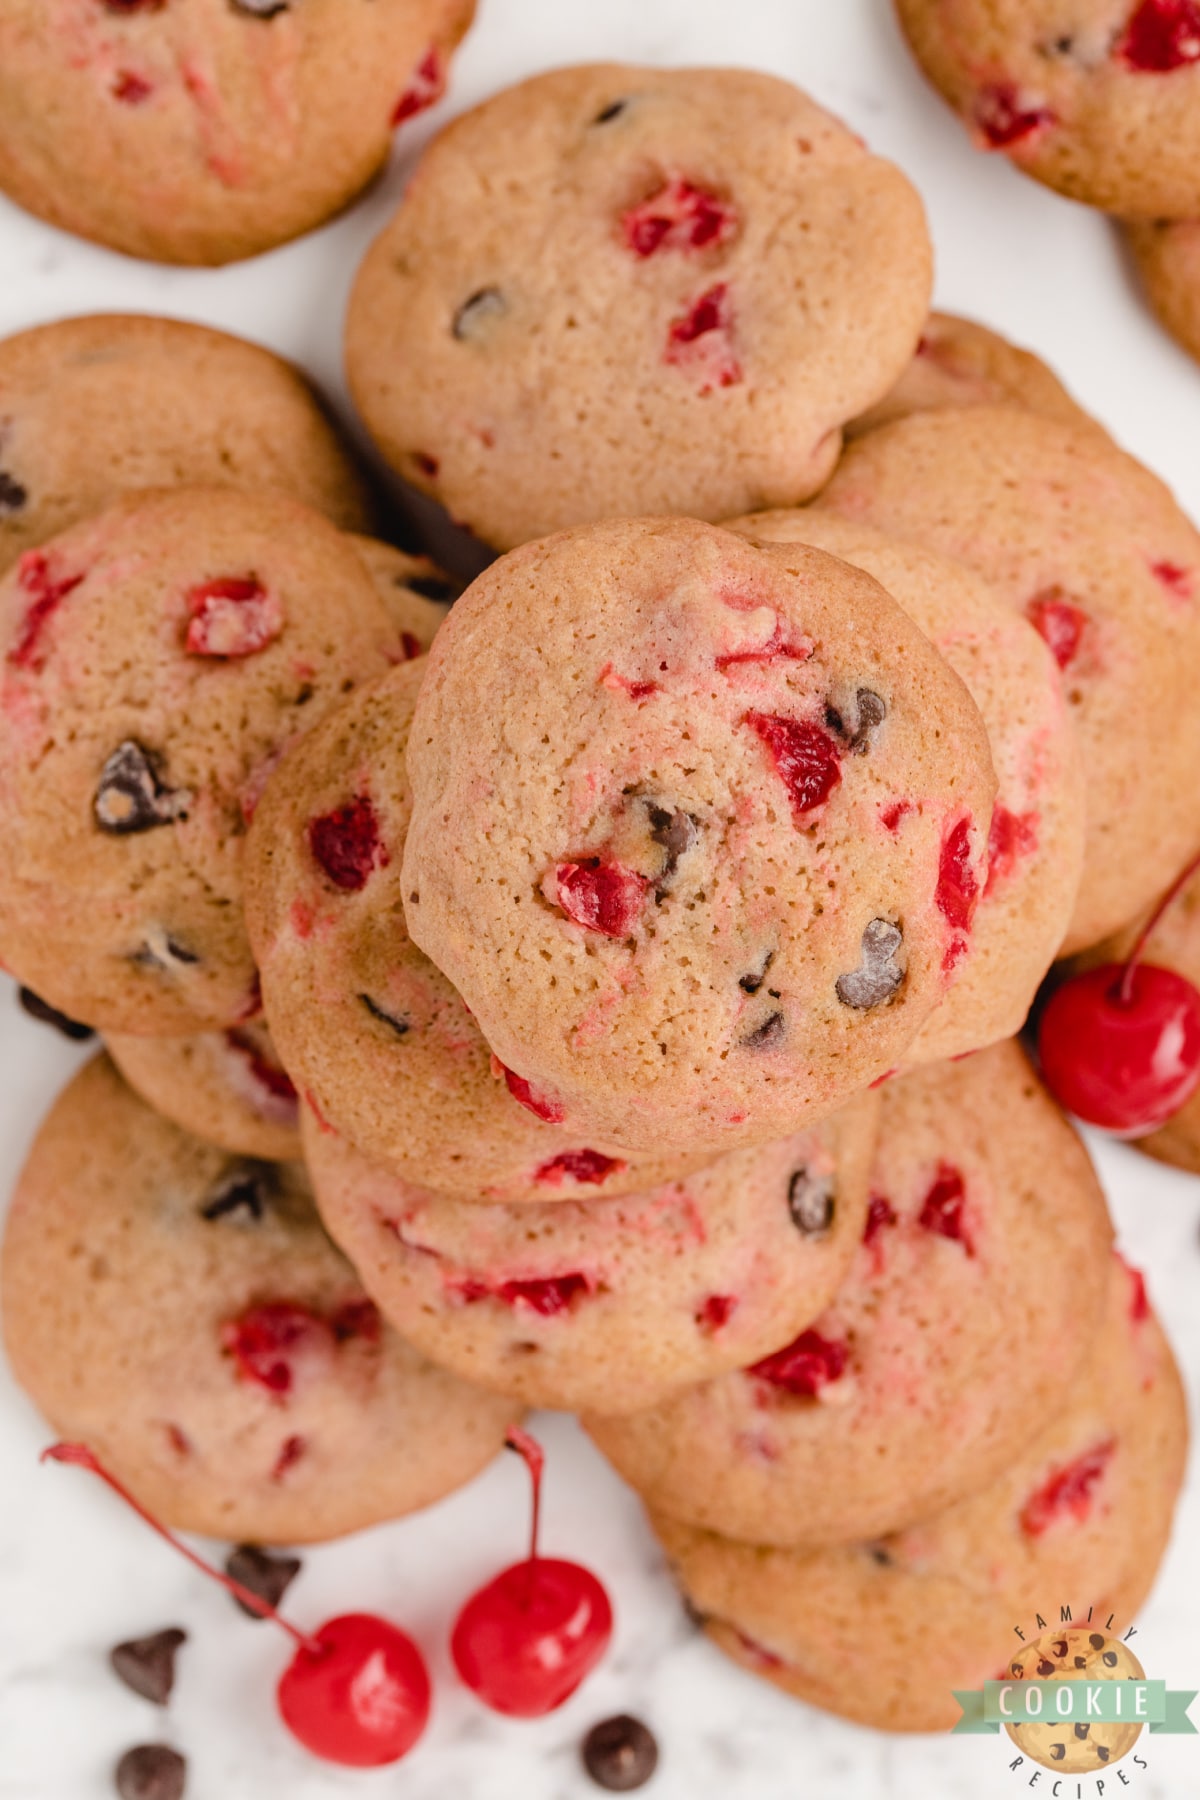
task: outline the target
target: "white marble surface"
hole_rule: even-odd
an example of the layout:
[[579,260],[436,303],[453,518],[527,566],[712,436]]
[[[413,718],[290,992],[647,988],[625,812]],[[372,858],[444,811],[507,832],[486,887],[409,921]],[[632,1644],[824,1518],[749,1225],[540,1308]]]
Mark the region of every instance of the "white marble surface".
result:
[[[0,1371],[0,1800],[100,1800],[121,1749],[161,1733],[191,1759],[190,1800],[322,1800],[402,1794],[413,1800],[558,1800],[594,1792],[575,1762],[580,1732],[611,1710],[636,1710],[655,1726],[664,1752],[654,1800],[932,1800],[982,1800],[1026,1790],[993,1740],[880,1739],[794,1705],[727,1665],[685,1626],[634,1503],[565,1418],[544,1421],[550,1459],[546,1546],[589,1559],[614,1590],[619,1626],[609,1661],[565,1710],[541,1724],[504,1723],[488,1715],[452,1681],[445,1646],[448,1619],[474,1584],[521,1549],[525,1498],[520,1471],[508,1459],[435,1512],[309,1555],[290,1604],[306,1624],[354,1606],[377,1606],[409,1624],[429,1650],[437,1686],[436,1718],[427,1740],[399,1770],[356,1776],[307,1761],[275,1721],[269,1696],[286,1647],[265,1627],[253,1626],[130,1520],[85,1476],[36,1466],[45,1430]],[[591,58],[748,64],[794,77],[906,168],[926,195],[938,250],[940,302],[992,322],[1047,355],[1082,399],[1200,515],[1200,375],[1139,308],[1107,225],[976,154],[910,65],[883,0],[481,0],[480,22],[458,62],[450,103],[411,130],[392,176],[348,217],[300,244],[225,272],[178,271],[140,265],[66,238],[0,202],[0,333],[71,312],[112,308],[169,312],[238,330],[295,356],[338,392],[340,315],[359,255],[394,203],[415,149],[440,117],[541,66]],[[1194,1389],[1200,1376],[1200,1185],[1105,1145],[1098,1156],[1128,1252],[1145,1267]],[[41,1113],[77,1058],[69,1046],[19,1017],[6,990],[0,993],[0,1186],[6,1193]],[[1140,1621],[1143,1659],[1173,1686],[1199,1685],[1200,1497],[1192,1486],[1158,1590]],[[180,1621],[193,1632],[167,1718],[114,1683],[103,1656],[115,1639]],[[1171,1800],[1200,1791],[1198,1740],[1155,1738],[1129,1792]]]

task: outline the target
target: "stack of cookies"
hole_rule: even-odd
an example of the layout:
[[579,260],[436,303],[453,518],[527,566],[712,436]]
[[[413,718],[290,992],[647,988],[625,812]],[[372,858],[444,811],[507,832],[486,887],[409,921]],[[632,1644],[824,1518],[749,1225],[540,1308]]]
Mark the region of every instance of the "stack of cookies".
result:
[[[264,1542],[327,1538],[429,1504],[480,1469],[527,1405],[571,1410],[644,1501],[689,1602],[721,1649],[794,1694],[890,1730],[945,1727],[1040,1607],[1127,1617],[1148,1592],[1167,1538],[1186,1445],[1181,1385],[1140,1276],[1120,1260],[1087,1151],[1015,1040],[1051,964],[1131,930],[1200,844],[1200,798],[1175,780],[1199,752],[1200,537],[1156,478],[1118,450],[1037,361],[967,322],[928,315],[932,260],[919,200],[903,176],[788,84],[757,74],[598,66],[543,75],[484,104],[438,136],[356,283],[347,330],[351,385],[383,455],[501,554],[461,597],[433,565],[370,539],[371,504],[300,377],[248,345],[158,321],[82,320],[0,345],[0,652],[1,956],[43,1009],[102,1031],[107,1044],[51,1112],[16,1191],[2,1260],[12,1366],[58,1432],[87,1441],[169,1523]],[[201,380],[216,399],[204,430],[188,405]],[[77,456],[81,417],[107,458]]]

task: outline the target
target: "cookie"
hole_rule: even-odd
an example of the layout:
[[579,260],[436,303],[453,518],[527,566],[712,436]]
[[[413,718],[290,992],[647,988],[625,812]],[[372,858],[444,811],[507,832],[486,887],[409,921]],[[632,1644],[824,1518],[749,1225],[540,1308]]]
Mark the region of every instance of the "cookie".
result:
[[1161,323],[1193,357],[1200,361],[1200,219],[1127,222],[1123,232],[1144,291]]
[[400,660],[412,660],[428,651],[449,607],[462,588],[428,557],[411,555],[383,541],[355,534],[351,541],[364,563],[400,640]]
[[932,258],[920,200],[903,175],[786,81],[734,69],[661,70],[601,63],[551,71],[500,93],[448,126],[425,152],[399,211],[371,249],[356,279],[347,321],[347,374],[364,421],[392,466],[490,544],[505,549],[577,523],[629,513],[682,513],[715,520],[751,508],[795,503],[820,488],[836,463],[842,424],[883,397],[911,357],[928,308]]
[[1044,361],[982,324],[955,315],[933,312],[927,320],[914,357],[892,390],[877,404],[845,427],[847,441],[913,413],[982,405],[1008,404],[1045,416],[1098,428],[1083,408],[1079,406]]
[[[915,1067],[982,1048],[1018,1033],[1070,921],[1080,885],[1084,843],[1083,766],[1053,656],[1036,631],[963,566],[817,508],[752,515],[732,526],[759,541],[804,542],[848,560],[878,580],[915,620],[969,689],[984,719],[999,784],[989,835],[989,865],[968,954],[951,989],[902,1058],[901,1068]],[[909,815],[899,813],[893,828],[903,834]]]
[[501,1446],[515,1407],[432,1366],[383,1323],[356,1275],[322,1231],[302,1167],[239,1160],[188,1135],[143,1105],[102,1056],[77,1075],[45,1121],[17,1185],[0,1260],[6,1347],[16,1378],[60,1435],[89,1443],[146,1506],[176,1528],[255,1542],[299,1542],[336,1536],[422,1508],[471,1479]]
[[[1045,1624],[1073,1623],[1126,1632],[1152,1585],[1167,1542],[1186,1455],[1187,1427],[1183,1385],[1139,1279],[1114,1263],[1109,1316],[1085,1377],[1060,1390],[1065,1409],[1020,1450],[993,1484],[974,1497],[881,1541],[810,1553],[752,1547],[658,1518],[654,1522],[681,1585],[712,1640],[734,1660],[795,1696],[837,1714],[888,1731],[947,1730],[961,1716],[952,1691],[974,1688],[1022,1663],[1022,1645],[1035,1641]],[[1039,1331],[1023,1342],[1025,1370],[1045,1341]]]
[[0,567],[111,502],[121,492],[184,484],[279,490],[324,513],[345,530],[365,530],[372,514],[368,492],[313,390],[298,369],[263,348],[224,333],[181,321],[133,315],[91,315],[43,325],[0,340]]
[[1077,951],[1120,928],[1164,888],[1200,837],[1200,789],[1187,774],[1200,758],[1200,711],[1195,704],[1196,669],[1200,664],[1200,537],[1160,480],[1097,433],[1013,409],[979,408],[912,416],[853,444],[821,501],[822,507],[917,542],[967,564],[1038,628],[1058,661],[1079,738],[1085,772],[1087,825],[1083,880],[1064,949]]
[[[800,1129],[894,1066],[949,986],[971,938],[995,787],[984,726],[965,688],[900,607],[867,575],[806,546],[760,545],[696,521],[639,520],[581,528],[511,553],[473,582],[438,635],[418,700],[407,757],[414,807],[404,855],[403,897],[410,934],[459,990],[499,1059],[570,1125],[636,1151],[720,1152]],[[902,834],[887,823],[900,804],[913,809]]]
[[464,1200],[506,1203],[590,1200],[655,1187],[711,1160],[703,1150],[628,1152],[605,1135],[584,1135],[493,1055],[475,1019],[455,989],[406,934],[401,863],[412,805],[405,760],[412,715],[425,664],[411,661],[361,689],[293,749],[263,793],[246,847],[246,915],[274,1039],[314,1118],[407,1183]]
[[0,582],[0,824],[10,868],[0,916],[0,956],[22,982],[72,1018],[115,1032],[184,1034],[244,1024],[259,1008],[257,979],[241,913],[242,842],[265,778],[286,747],[361,680],[385,668],[396,651],[393,628],[352,545],[322,517],[281,496],[212,489],[183,489],[128,497],[21,558]]
[[435,101],[443,91],[449,55],[473,18],[473,0],[379,0],[347,10],[341,0],[54,0],[7,0],[0,16],[0,190],[50,223],[132,255],[173,263],[220,264],[259,253],[319,226],[353,199],[385,165],[394,126]]
[[[828,1309],[799,1338],[751,1366],[626,1420],[587,1419],[593,1440],[656,1512],[748,1542],[807,1548],[872,1537],[907,1526],[994,1481],[1059,1407],[1090,1352],[1103,1315],[1111,1236],[1104,1198],[1081,1142],[1037,1080],[1021,1051],[1012,1043],[886,1085],[868,1217],[856,1263]],[[1023,1357],[1017,1346],[1053,1344],[1053,1355]]]
[[1051,5],[1045,0],[895,0],[900,23],[925,74],[967,124],[978,147],[1007,155],[1018,169],[1068,197],[1105,210],[1133,217],[1191,217],[1200,215],[1200,11],[1194,0],[1073,0],[1070,5]]
[[868,1093],[808,1133],[733,1154],[681,1181],[622,1198],[543,1205],[474,1205],[440,1198],[401,1182],[304,1116],[309,1170],[325,1225],[361,1274],[368,1291],[397,1331],[443,1367],[533,1405],[617,1413],[654,1405],[675,1391],[765,1354],[806,1327],[832,1298],[853,1260],[864,1226],[880,1097]]
[[280,1063],[264,1023],[250,1022],[221,1032],[152,1037],[109,1034],[104,1044],[126,1081],[148,1103],[186,1131],[233,1153],[270,1160],[295,1160],[301,1157],[297,1090]]

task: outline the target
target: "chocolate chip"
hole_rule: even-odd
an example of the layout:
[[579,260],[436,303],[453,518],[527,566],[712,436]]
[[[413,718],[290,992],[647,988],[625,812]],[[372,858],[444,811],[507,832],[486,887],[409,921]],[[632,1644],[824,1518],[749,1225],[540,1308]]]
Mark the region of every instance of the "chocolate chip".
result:
[[900,928],[885,919],[877,918],[868,924],[862,935],[860,965],[856,970],[838,977],[835,991],[843,1004],[862,1011],[886,1003],[903,984],[904,972],[895,959],[903,944],[903,936]]
[[865,755],[871,744],[874,734],[887,718],[887,706],[883,699],[871,690],[859,688],[856,695],[857,711],[857,723],[847,746],[852,754]]
[[10,516],[22,510],[26,505],[28,498],[27,490],[4,470],[0,469],[0,518]]
[[1047,1659],[1041,1658],[1037,1666],[1037,1672],[1039,1676],[1045,1678],[1051,1676],[1055,1673],[1054,1664]]
[[170,823],[186,814],[192,796],[184,790],[171,790],[161,781],[156,758],[135,740],[127,739],[115,749],[104,763],[94,801],[94,814],[100,829],[115,835],[133,834]]
[[766,956],[760,972],[756,974],[752,973],[741,977],[738,984],[743,991],[750,995],[754,995],[759,991],[774,960],[775,952],[770,950]]
[[256,18],[268,20],[290,9],[293,0],[229,0],[234,11],[244,13]]
[[1109,1747],[1099,1743],[1094,1746],[1099,1760],[1104,1764],[1108,1761],[1111,1753]]
[[679,809],[669,810],[652,804],[649,809],[652,840],[666,851],[664,863],[656,884],[656,892],[661,897],[673,877],[680,859],[697,841],[699,834],[699,823],[693,816]]
[[619,1715],[596,1724],[587,1734],[582,1745],[582,1758],[587,1773],[596,1784],[608,1791],[625,1792],[640,1788],[652,1778],[658,1763],[658,1746],[653,1734],[640,1720],[628,1715]]
[[155,1705],[166,1706],[174,1686],[176,1653],[187,1640],[187,1633],[180,1628],[169,1628],[145,1637],[120,1643],[110,1652],[110,1662],[114,1672],[126,1686]]
[[1117,1653],[1113,1651],[1107,1651],[1102,1655],[1102,1660],[1105,1665],[1110,1668],[1116,1667],[1119,1659]]
[[360,993],[358,998],[372,1016],[389,1027],[399,1037],[405,1036],[411,1028],[410,1021],[402,1015],[394,1015],[380,1006],[366,993]]
[[268,1194],[274,1180],[270,1165],[238,1167],[227,1173],[201,1209],[201,1217],[212,1223],[244,1209],[252,1221],[257,1222],[262,1219],[266,1210]]
[[400,578],[398,584],[427,599],[444,604],[453,602],[462,591],[461,584],[452,580],[448,577],[431,575],[418,575]]
[[1065,1744],[1061,1743],[1053,1743],[1050,1747],[1050,1751],[1052,1758],[1056,1761],[1060,1761],[1064,1759],[1065,1755]]
[[1076,1723],[1074,1727],[1074,1734],[1077,1740],[1084,1740],[1088,1738],[1090,1729],[1089,1723]]
[[[254,1545],[244,1544],[236,1547],[226,1559],[225,1570],[228,1575],[272,1607],[276,1607],[302,1568],[301,1560],[295,1557],[272,1553]],[[247,1616],[256,1619],[263,1616],[254,1612],[235,1596],[235,1602]]]
[[835,1179],[832,1174],[814,1175],[804,1166],[792,1173],[788,1190],[788,1205],[793,1224],[805,1235],[815,1235],[825,1232],[833,1221],[835,1207]]
[[785,1034],[785,1024],[782,1012],[774,1012],[758,1027],[741,1040],[742,1046],[757,1051],[775,1048],[782,1040]]
[[1074,1659],[1074,1667],[1077,1669],[1085,1669],[1087,1666],[1087,1658],[1081,1655],[1077,1655]]
[[1054,1656],[1061,1660],[1067,1656],[1069,1649],[1069,1645],[1066,1639],[1061,1639],[1056,1641],[1052,1647]]
[[893,1557],[884,1545],[880,1544],[869,1545],[869,1553],[874,1563],[881,1567],[891,1567],[895,1564]]
[[1096,1650],[1103,1650],[1106,1641],[1104,1635],[1099,1633],[1094,1633],[1089,1635],[1089,1642],[1092,1648]]
[[80,1042],[86,1041],[95,1035],[92,1028],[73,1019],[50,1005],[30,989],[21,986],[18,993],[19,1004],[30,1017],[40,1022],[51,1026],[69,1039]]
[[159,927],[155,927],[132,955],[132,961],[141,966],[163,969],[170,969],[173,965],[190,966],[198,964],[201,960],[198,954]]
[[497,317],[507,311],[507,303],[499,288],[489,287],[474,292],[456,311],[452,324],[452,335],[460,342],[476,334],[489,320]]
[[628,99],[620,98],[608,103],[592,120],[593,125],[600,125],[608,123],[620,116],[630,104]]
[[120,1800],[183,1800],[186,1780],[186,1763],[183,1757],[169,1747],[160,1743],[133,1747],[121,1757],[114,1773],[114,1785]]

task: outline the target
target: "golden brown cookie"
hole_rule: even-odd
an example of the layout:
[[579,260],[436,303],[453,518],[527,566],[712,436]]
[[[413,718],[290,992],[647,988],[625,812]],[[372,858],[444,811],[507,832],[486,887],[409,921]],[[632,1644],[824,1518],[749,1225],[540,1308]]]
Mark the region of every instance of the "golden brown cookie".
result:
[[1200,361],[1200,219],[1164,220],[1125,223],[1124,234],[1149,302],[1163,325],[1192,356]]
[[235,1153],[272,1160],[298,1160],[301,1154],[298,1095],[275,1051],[265,1024],[253,1021],[224,1031],[180,1036],[135,1036],[108,1033],[104,1044],[124,1078],[145,1101],[187,1132]]

